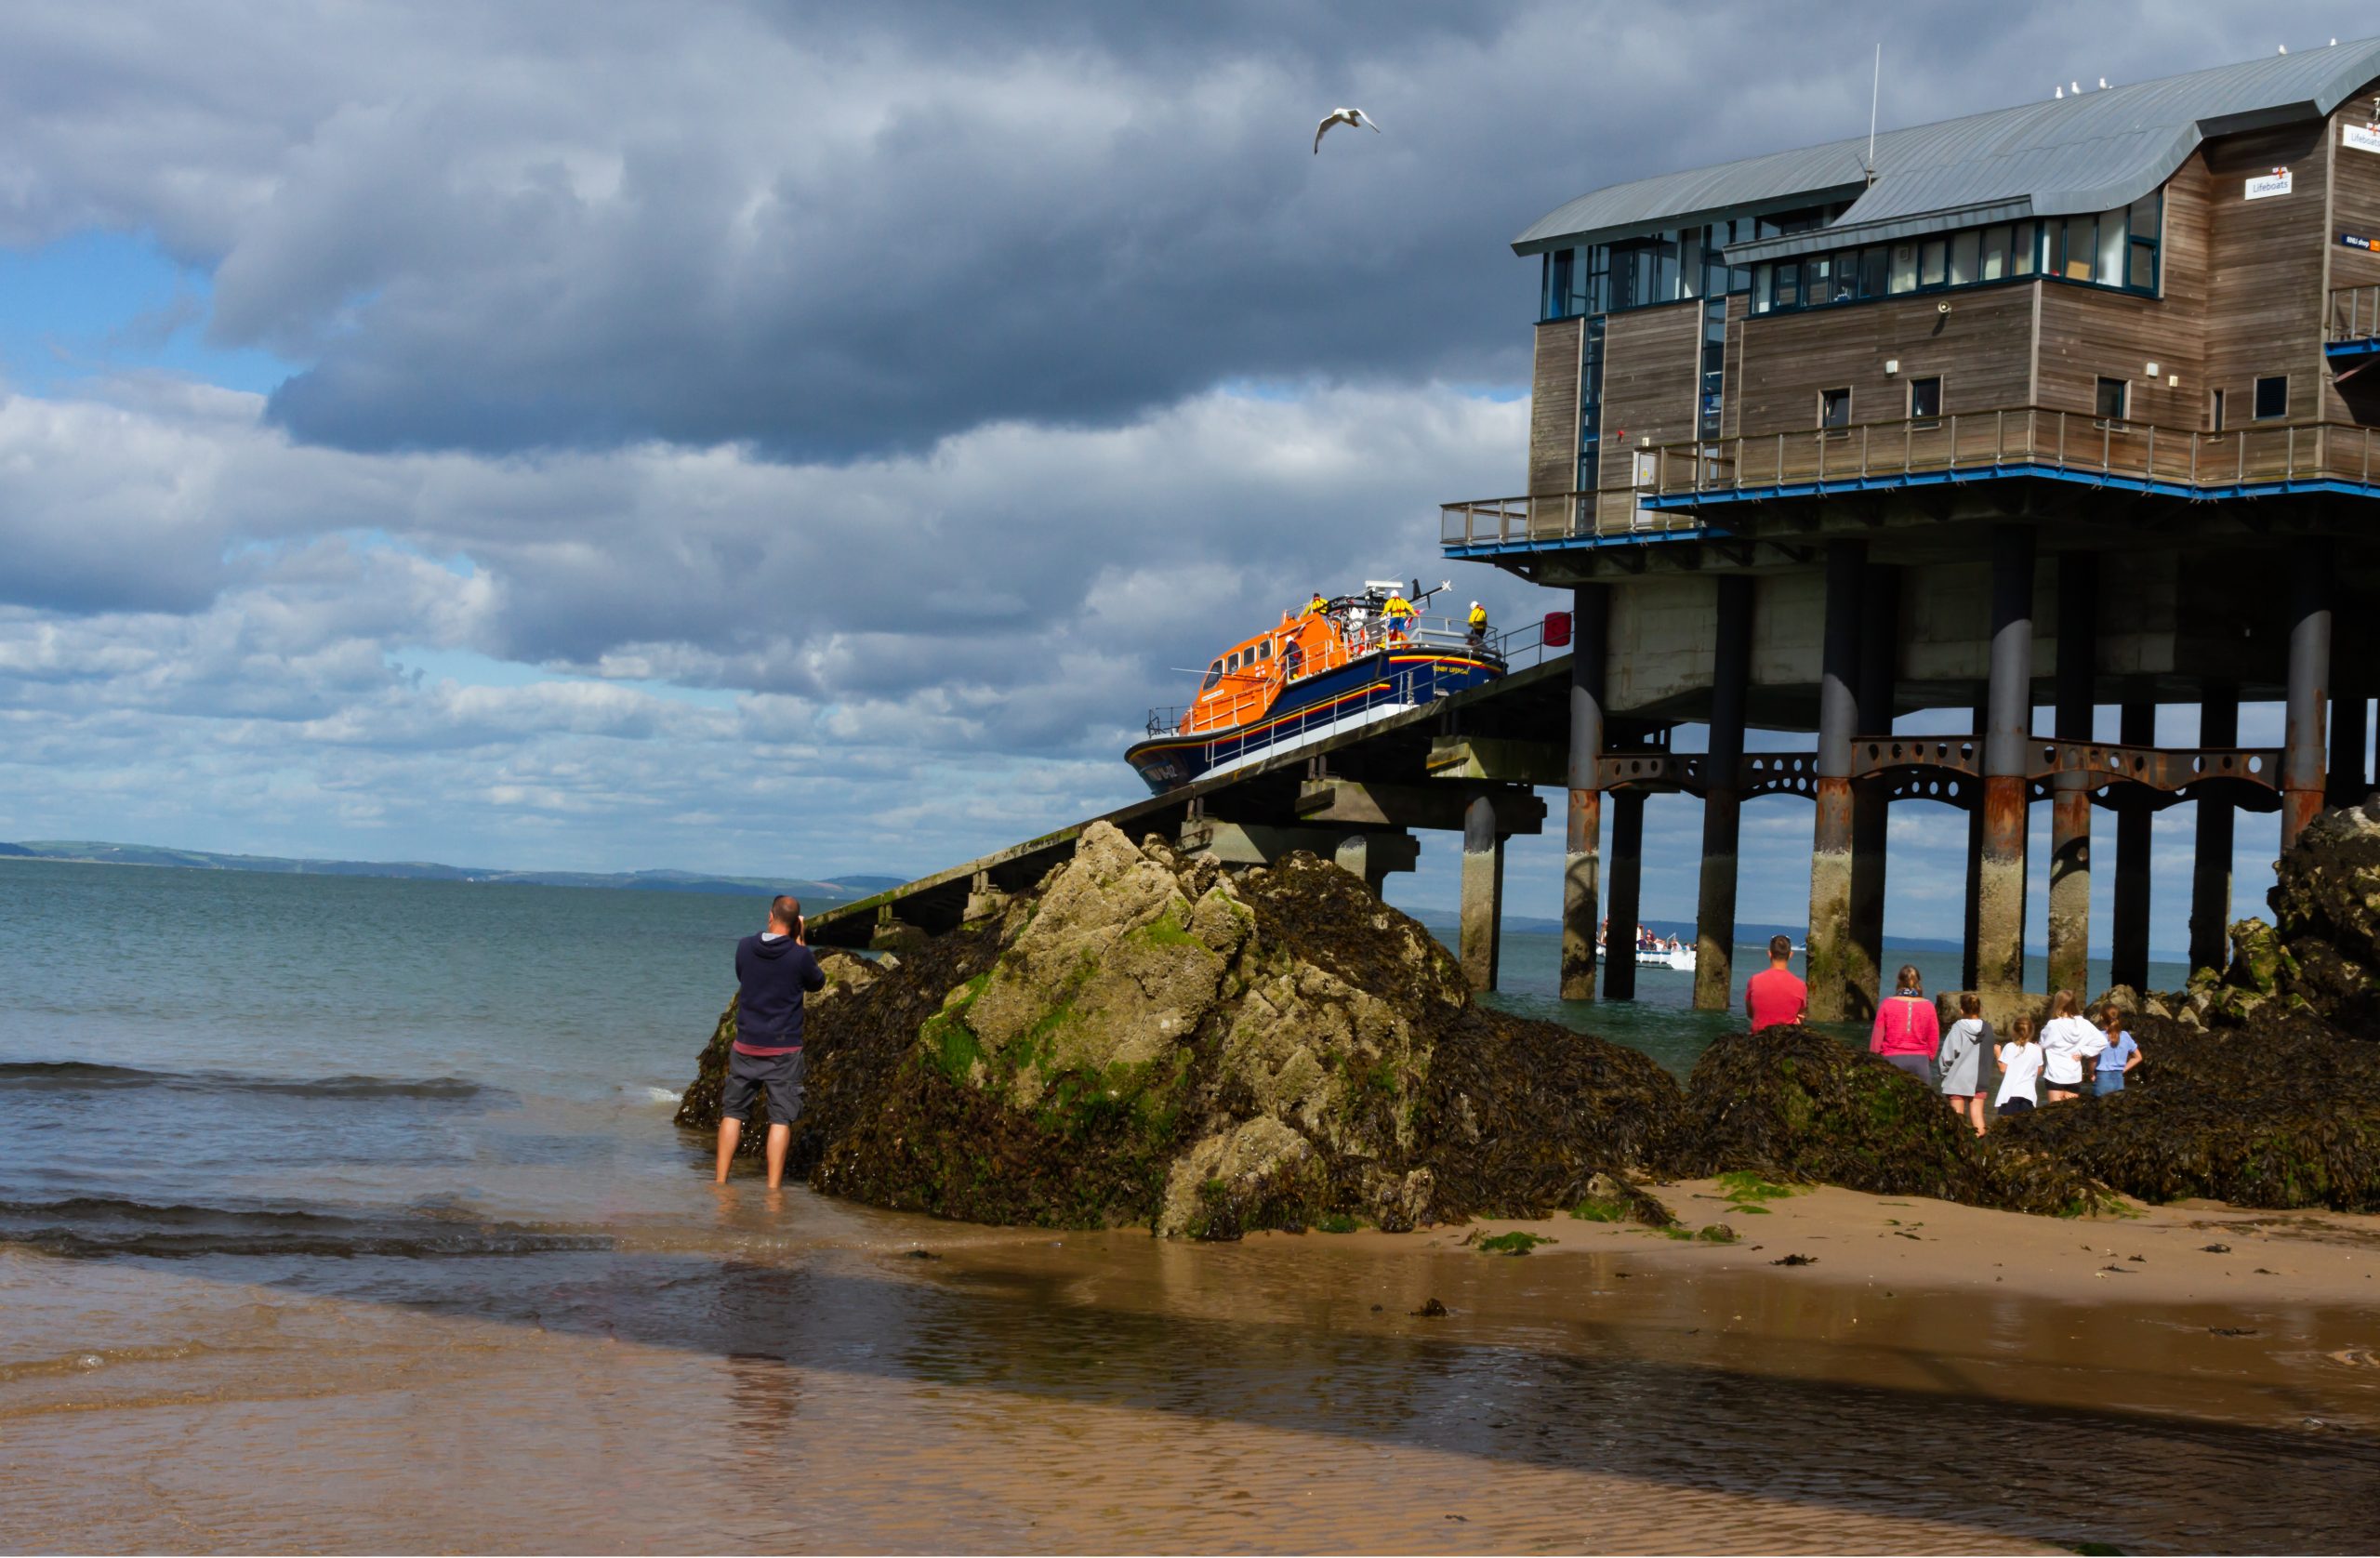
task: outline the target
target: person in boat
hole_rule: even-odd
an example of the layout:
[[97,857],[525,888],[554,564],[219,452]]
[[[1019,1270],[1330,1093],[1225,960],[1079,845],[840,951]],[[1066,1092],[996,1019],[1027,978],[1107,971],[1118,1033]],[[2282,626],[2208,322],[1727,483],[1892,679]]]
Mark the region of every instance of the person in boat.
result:
[[1488,618],[1485,609],[1479,601],[1474,601],[1471,604],[1468,617],[1469,643],[1474,649],[1484,648],[1486,640]]
[[1382,612],[1386,623],[1389,641],[1393,643],[1407,641],[1415,607],[1400,593],[1391,593]]
[[1301,614],[1310,616],[1328,614],[1328,601],[1320,591],[1312,592],[1310,601]]

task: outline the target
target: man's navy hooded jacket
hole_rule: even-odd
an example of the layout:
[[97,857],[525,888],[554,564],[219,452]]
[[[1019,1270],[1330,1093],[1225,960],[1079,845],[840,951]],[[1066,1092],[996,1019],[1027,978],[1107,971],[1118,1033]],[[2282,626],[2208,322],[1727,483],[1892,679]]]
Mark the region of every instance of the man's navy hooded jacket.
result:
[[821,990],[826,981],[812,951],[788,934],[772,938],[758,934],[743,939],[736,947],[735,963],[740,990],[735,1050],[762,1056],[787,1053],[803,1043],[803,992]]

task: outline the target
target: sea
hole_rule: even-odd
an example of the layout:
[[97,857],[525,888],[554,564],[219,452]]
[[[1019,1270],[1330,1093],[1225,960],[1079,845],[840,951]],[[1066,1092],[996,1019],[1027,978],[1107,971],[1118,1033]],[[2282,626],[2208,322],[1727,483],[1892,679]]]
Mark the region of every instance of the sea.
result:
[[[732,943],[757,926],[758,898],[84,865],[0,858],[0,1550],[469,1550],[1709,1547],[1968,1549],[2044,1541],[2218,1546],[2289,1527],[2290,1445],[2163,1415],[2101,1411],[2103,1381],[2039,1375],[2006,1401],[1973,1376],[1910,1375],[1932,1331],[1852,1330],[1851,1295],[1810,1287],[1784,1313],[1763,1289],[1641,1279],[1569,1287],[1591,1264],[1499,1263],[1319,1236],[1197,1248],[1127,1231],[983,1230],[709,1177],[708,1144],[669,1122],[730,989]],[[1501,1005],[1633,1044],[1680,1074],[1731,1018],[1691,1010],[1689,976],[1645,968],[1633,1003],[1561,1002],[1554,936],[1507,937]],[[1937,1487],[1915,1472],[1953,1448],[1969,1465],[2021,1468],[2070,1495],[2076,1461],[2119,1468],[2073,1507],[1976,1475]],[[2014,1312],[1944,1300],[1907,1322],[1978,1337]],[[1721,1335],[1729,1304],[1781,1327],[1769,1351]],[[1455,1314],[1435,1330],[1406,1316],[1440,1296]]]

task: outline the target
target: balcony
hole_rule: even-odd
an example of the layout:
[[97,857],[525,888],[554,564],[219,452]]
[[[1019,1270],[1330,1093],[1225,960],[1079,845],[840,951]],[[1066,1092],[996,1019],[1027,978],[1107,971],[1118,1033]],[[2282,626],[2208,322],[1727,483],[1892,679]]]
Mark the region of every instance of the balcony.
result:
[[2380,284],[2332,289],[2325,323],[2325,355],[2333,363],[2367,361],[2380,350]]
[[2025,407],[1635,448],[1633,487],[1443,504],[1441,546],[1459,554],[1544,546],[1643,543],[1708,530],[1726,505],[2013,478],[2044,479],[2202,500],[2312,491],[2371,494],[2380,459],[2373,427],[2329,423],[2265,424],[2216,432],[2173,429],[2042,407]]

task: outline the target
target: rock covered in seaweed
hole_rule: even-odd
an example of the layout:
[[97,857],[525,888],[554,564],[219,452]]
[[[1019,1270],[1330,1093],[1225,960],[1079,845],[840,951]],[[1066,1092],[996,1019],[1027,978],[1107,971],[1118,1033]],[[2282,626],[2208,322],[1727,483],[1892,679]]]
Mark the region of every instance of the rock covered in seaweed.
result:
[[[1074,856],[991,919],[919,944],[898,970],[819,1005],[809,1024],[809,1111],[796,1136],[793,1164],[820,1189],[882,1205],[982,1221],[1073,1226],[1144,1223],[1160,1232],[1214,1237],[1349,1215],[1393,1229],[1477,1214],[1535,1214],[1575,1202],[1596,1173],[1666,1168],[1684,1143],[1678,1089],[1651,1059],[1595,1038],[1476,1007],[1452,957],[1422,926],[1383,904],[1339,867],[1302,854],[1237,878],[1100,824],[1085,831]],[[681,1125],[716,1120],[717,1089],[688,1091]]]
[[2276,865],[2276,880],[2267,898],[2275,917],[2274,989],[2285,1001],[2308,1007],[2342,1031],[2358,1037],[2380,1038],[2380,794],[2357,806],[2323,812],[2315,818]]
[[2121,1093],[2059,1103],[1998,1121],[1991,1140],[2050,1155],[2120,1191],[2150,1201],[2205,1196],[2239,1206],[2268,1208],[2321,1208],[2350,1211],[2380,1211],[2380,1046],[2343,1042],[2330,1025],[2310,1012],[2272,1009],[2252,1012],[2244,1028],[2201,1032],[2154,1016],[2135,1023],[2144,1060]]
[[1720,1038],[1699,1058],[1687,1083],[1687,1113],[1696,1135],[1697,1172],[1748,1170],[1777,1178],[1819,1182],[1875,1194],[1921,1195],[2030,1212],[2072,1212],[2092,1207],[2097,1193],[2085,1175],[2050,1156],[1989,1138],[1979,1142],[1934,1089],[1880,1059],[1813,1029],[1781,1026]]

